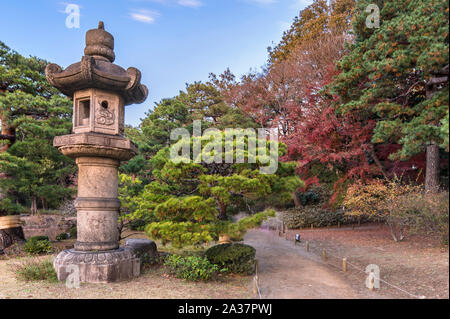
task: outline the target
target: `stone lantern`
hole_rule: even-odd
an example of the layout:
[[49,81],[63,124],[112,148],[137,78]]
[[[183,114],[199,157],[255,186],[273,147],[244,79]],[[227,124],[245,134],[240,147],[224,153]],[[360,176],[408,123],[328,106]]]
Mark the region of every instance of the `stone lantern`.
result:
[[78,269],[81,282],[110,282],[127,279],[139,275],[139,262],[131,249],[119,247],[118,218],[120,203],[118,199],[118,168],[121,161],[129,160],[137,154],[137,148],[132,142],[124,137],[124,106],[131,104],[144,102],[148,94],[148,88],[140,83],[142,73],[136,68],[125,69],[113,63],[115,59],[113,36],[104,30],[103,22],[99,22],[98,29],[89,30],[86,35],[86,47],[81,61],[71,65],[64,70],[56,64],[49,64],[46,68],[46,77],[51,84],[73,100],[73,134],[55,137],[54,144],[63,154],[76,159],[78,170],[78,190],[75,206],[77,210],[77,241],[73,249],[61,252],[54,260],[54,266],[60,280],[65,280],[74,267]]

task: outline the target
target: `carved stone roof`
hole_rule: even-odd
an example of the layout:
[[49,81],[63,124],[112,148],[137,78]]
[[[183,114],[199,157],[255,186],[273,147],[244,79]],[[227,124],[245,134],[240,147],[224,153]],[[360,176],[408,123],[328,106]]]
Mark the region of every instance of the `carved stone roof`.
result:
[[141,73],[138,69],[131,67],[126,70],[119,66],[112,63],[115,59],[114,48],[114,39],[112,35],[104,30],[104,24],[100,21],[98,29],[93,29],[86,32],[86,47],[84,51],[85,54],[80,61],[71,65],[64,70],[57,64],[48,64],[45,71],[48,82],[59,90],[64,94],[72,98],[75,91],[91,88],[103,89],[116,92],[122,96],[125,101],[125,105],[144,102],[148,95],[148,90],[146,86],[140,83],[141,79]]

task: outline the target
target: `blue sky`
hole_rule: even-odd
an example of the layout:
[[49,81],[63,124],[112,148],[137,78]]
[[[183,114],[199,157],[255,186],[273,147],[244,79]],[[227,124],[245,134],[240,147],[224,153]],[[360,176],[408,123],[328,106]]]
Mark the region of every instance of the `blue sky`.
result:
[[[252,68],[260,68],[267,60],[267,47],[277,43],[294,18],[312,0],[109,0],[86,0],[61,2],[57,0],[21,1],[2,0],[0,15],[0,40],[25,56],[32,55],[40,57],[65,67],[80,60],[83,53],[85,32],[89,29],[96,28],[100,20],[105,21],[105,27],[115,38],[116,63],[125,68],[132,66],[139,68],[142,72],[142,82],[149,87],[150,93],[147,101],[140,105],[131,105],[126,108],[126,124],[138,125],[148,110],[154,108],[154,103],[166,97],[173,97],[189,83],[200,80],[206,81],[210,72],[219,74],[228,67],[238,76],[246,73]],[[68,4],[75,4],[80,6],[80,28],[67,28],[65,10]]]

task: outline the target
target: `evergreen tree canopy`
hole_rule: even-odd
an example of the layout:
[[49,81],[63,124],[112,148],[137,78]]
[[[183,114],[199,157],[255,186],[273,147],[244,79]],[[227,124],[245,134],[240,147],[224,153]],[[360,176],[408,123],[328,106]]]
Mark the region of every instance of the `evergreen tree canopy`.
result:
[[74,164],[72,160],[64,156],[52,146],[54,136],[71,133],[72,105],[71,101],[59,94],[46,80],[44,70],[48,62],[35,57],[26,58],[7,47],[4,43],[0,43],[0,114],[3,145],[0,156],[0,188],[4,196],[0,203],[3,214],[17,212],[17,204],[26,205],[31,204],[31,213],[36,213],[39,199],[43,208],[52,207],[57,207],[62,199],[69,196],[72,192],[68,187],[68,177],[75,172]]
[[377,123],[372,141],[376,143],[397,142],[404,146],[393,157],[405,159],[424,151],[424,146],[434,142],[438,144],[444,144],[441,132],[441,122],[448,113],[448,83],[449,33],[448,2],[443,0],[411,0],[375,1],[380,9],[380,28],[370,28],[365,25],[368,14],[365,10],[373,1],[359,1],[355,12],[353,25],[356,41],[351,46],[351,52],[337,64],[342,72],[330,87],[338,95],[339,111],[343,113],[351,112],[364,114],[364,117],[377,119]]
[[[245,151],[245,163],[235,164],[181,162],[177,163],[171,160],[169,148],[163,148],[150,160],[154,181],[144,187],[143,191],[137,195],[130,196],[133,208],[126,217],[130,219],[143,219],[151,223],[145,229],[150,238],[161,240],[179,247],[188,245],[199,244],[215,240],[222,234],[226,234],[236,239],[241,238],[247,229],[257,226],[266,218],[273,215],[273,211],[268,211],[257,213],[253,210],[253,204],[271,195],[279,197],[283,201],[291,201],[291,194],[304,183],[295,175],[296,163],[279,163],[279,168],[275,174],[261,174],[259,168],[262,164],[262,158],[256,156],[256,163],[248,163],[249,153]],[[213,138],[202,138],[203,156],[207,154],[214,157],[216,150],[206,151],[207,143],[215,142]],[[245,217],[237,222],[232,221],[232,216],[241,211],[251,212],[251,216]],[[280,143],[278,156],[284,155],[286,151],[286,146]],[[184,142],[192,144],[196,138],[194,137]],[[230,155],[226,152],[222,152],[223,159]],[[222,132],[220,144],[224,141]],[[267,151],[271,145],[267,143]]]

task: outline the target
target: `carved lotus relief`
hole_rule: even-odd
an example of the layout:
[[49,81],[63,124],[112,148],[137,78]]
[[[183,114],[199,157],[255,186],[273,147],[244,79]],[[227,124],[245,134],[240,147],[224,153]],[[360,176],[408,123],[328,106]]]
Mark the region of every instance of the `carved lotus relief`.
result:
[[113,125],[115,122],[115,117],[114,112],[109,111],[108,108],[108,102],[104,101],[100,103],[99,104],[96,109],[96,113],[95,120],[96,118],[96,123],[100,125],[109,126]]

